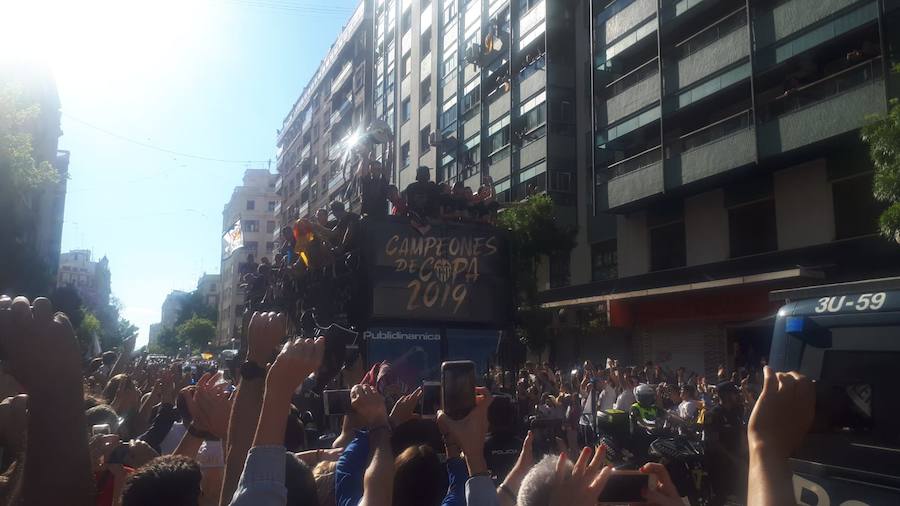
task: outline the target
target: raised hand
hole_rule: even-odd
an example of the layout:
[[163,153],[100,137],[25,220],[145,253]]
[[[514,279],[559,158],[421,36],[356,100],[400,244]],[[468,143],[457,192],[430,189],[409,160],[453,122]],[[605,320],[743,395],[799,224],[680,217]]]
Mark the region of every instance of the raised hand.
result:
[[478,387],[476,391],[476,406],[463,420],[453,420],[442,411],[438,411],[437,422],[442,432],[451,434],[460,445],[468,459],[472,454],[480,451],[483,447],[488,428],[488,409],[492,401],[492,396],[486,388]]
[[656,485],[652,488],[644,491],[643,495],[647,500],[648,504],[654,506],[683,506],[684,503],[672,481],[667,469],[661,464],[657,463],[648,463],[641,467],[641,472],[654,475],[656,479]]
[[275,389],[290,396],[302,383],[311,374],[319,369],[323,359],[325,342],[324,338],[320,337],[314,340],[310,339],[297,338],[284,344],[281,351],[270,368],[266,381],[266,390]]
[[42,297],[30,302],[27,298],[2,296],[0,302],[0,342],[5,353],[5,358],[10,372],[32,396],[37,395],[51,394],[63,387],[81,388],[81,364],[79,348],[75,339],[75,333],[67,317],[62,313],[56,313],[50,300]]
[[382,425],[387,425],[389,421],[386,410],[384,397],[373,387],[368,385],[355,385],[351,390],[351,407],[367,427],[374,427]]
[[414,411],[422,397],[423,393],[422,387],[419,387],[411,393],[407,395],[400,397],[395,404],[389,416],[390,422],[393,427],[397,427],[410,420],[417,417]]
[[253,312],[248,328],[248,349],[247,360],[263,366],[270,362],[279,345],[286,334],[286,318],[284,314],[271,312]]
[[565,453],[561,454],[558,461],[551,495],[550,506],[593,506],[597,504],[597,498],[608,480],[612,471],[612,467],[605,467],[601,469],[605,454],[603,446],[594,451],[591,459],[591,448],[584,448],[570,473],[567,466],[568,459]]
[[[232,403],[230,395],[226,389],[227,384],[218,382],[221,377],[221,373],[206,373],[198,383],[193,395],[193,405],[197,414],[200,418],[202,429],[221,439],[226,437],[228,429],[228,424]],[[193,422],[197,422],[196,416]]]
[[524,478],[535,464],[533,452],[533,442],[534,436],[533,432],[529,430],[523,442],[521,451],[516,463],[504,479],[503,484],[514,496],[518,494],[518,491]]
[[804,376],[796,372],[776,373],[767,365],[764,369],[764,380],[762,392],[753,409],[748,424],[748,440],[751,451],[761,451],[775,458],[786,459],[799,447],[813,422],[815,409],[815,391],[814,384]]

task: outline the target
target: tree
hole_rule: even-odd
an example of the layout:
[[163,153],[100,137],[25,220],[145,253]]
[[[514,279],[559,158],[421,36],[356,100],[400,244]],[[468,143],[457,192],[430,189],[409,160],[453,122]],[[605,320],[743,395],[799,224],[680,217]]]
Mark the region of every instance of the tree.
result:
[[534,351],[541,352],[549,340],[547,329],[552,320],[549,311],[542,309],[538,301],[537,273],[543,257],[557,253],[570,251],[575,245],[575,231],[561,226],[557,221],[553,202],[550,196],[545,194],[538,194],[530,197],[523,202],[503,211],[498,217],[498,224],[510,231],[510,247],[513,267],[516,277],[517,323],[524,342]]
[[48,287],[52,286],[52,276],[48,268],[37,256],[30,241],[26,241],[26,235],[32,226],[29,214],[29,201],[34,191],[45,185],[59,182],[60,176],[58,172],[48,161],[35,161],[33,144],[34,130],[41,112],[39,103],[32,97],[27,96],[19,84],[0,80],[0,217],[0,255],[4,259],[0,264],[0,289],[14,293],[21,293],[32,296],[47,294]]
[[185,346],[193,352],[202,350],[207,348],[207,343],[214,339],[216,328],[214,323],[207,319],[194,316],[176,327],[176,339],[181,346]]
[[92,313],[83,308],[82,312],[84,316],[76,329],[76,336],[83,356],[93,356],[95,351],[93,345],[95,339],[99,339],[101,334],[101,326],[100,322],[93,313]]
[[[885,115],[869,117],[869,123],[862,128],[862,139],[869,147],[870,156],[875,168],[873,188],[873,192],[875,199],[886,204],[887,208],[881,214],[879,220],[879,227],[882,235],[890,239],[900,242],[900,101],[895,98],[890,100],[888,110]],[[893,68],[894,73],[900,73],[900,63]]]
[[149,352],[173,356],[178,354],[180,346],[175,328],[166,328],[160,330],[155,343],[149,347]]
[[204,299],[203,294],[196,290],[184,297],[181,308],[176,321],[176,325],[183,323],[194,317],[198,317],[204,319],[212,321],[213,323],[217,322],[217,308],[209,306]]

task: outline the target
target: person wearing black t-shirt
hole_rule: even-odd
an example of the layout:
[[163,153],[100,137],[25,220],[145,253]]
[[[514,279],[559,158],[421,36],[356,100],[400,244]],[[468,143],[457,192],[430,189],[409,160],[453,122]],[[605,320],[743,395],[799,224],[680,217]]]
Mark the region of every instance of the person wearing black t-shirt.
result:
[[430,181],[430,172],[428,167],[421,166],[416,171],[416,182],[409,184],[404,192],[409,211],[416,214],[422,218],[437,218],[439,206],[439,190],[435,183]]
[[367,216],[371,219],[380,219],[387,216],[387,204],[390,186],[386,172],[387,168],[379,162],[365,159],[360,162],[360,177],[361,209],[362,215]]
[[739,390],[732,382],[722,382],[717,387],[720,404],[713,407],[705,414],[704,427],[705,454],[710,481],[714,496],[711,504],[715,505],[724,504],[728,495],[746,495],[747,458],[746,443],[747,439]]

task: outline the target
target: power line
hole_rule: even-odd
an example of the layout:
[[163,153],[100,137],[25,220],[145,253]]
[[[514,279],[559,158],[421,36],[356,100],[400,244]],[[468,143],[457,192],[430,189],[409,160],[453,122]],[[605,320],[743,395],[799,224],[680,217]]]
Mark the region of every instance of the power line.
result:
[[241,164],[270,163],[271,160],[247,160],[223,159],[185,153],[164,148],[128,137],[122,135],[92,124],[71,115],[67,113],[63,113],[64,116],[71,120],[112,137],[128,142],[136,144],[146,148],[186,158],[222,163],[237,163]]

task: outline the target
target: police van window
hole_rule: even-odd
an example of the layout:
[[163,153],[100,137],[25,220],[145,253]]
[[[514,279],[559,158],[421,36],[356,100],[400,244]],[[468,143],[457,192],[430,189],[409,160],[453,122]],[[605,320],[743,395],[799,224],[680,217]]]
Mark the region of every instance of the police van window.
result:
[[879,327],[841,327],[829,329],[831,336],[831,346],[827,349],[806,344],[803,349],[800,371],[817,381],[817,412],[813,432],[841,435],[855,442],[900,447],[900,431],[895,430],[900,419],[900,407],[896,401],[896,383],[892,377],[893,370],[900,361],[900,327],[883,326]]

